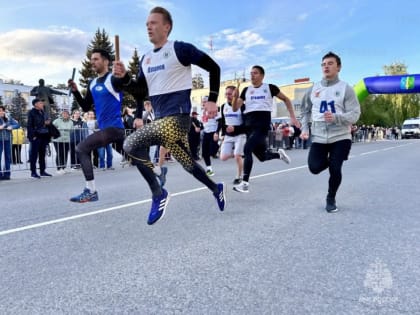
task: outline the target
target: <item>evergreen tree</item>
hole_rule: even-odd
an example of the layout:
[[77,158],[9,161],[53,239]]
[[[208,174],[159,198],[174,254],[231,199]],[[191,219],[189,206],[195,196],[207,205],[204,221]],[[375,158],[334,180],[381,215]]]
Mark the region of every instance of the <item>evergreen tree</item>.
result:
[[11,101],[11,104],[9,110],[10,114],[14,119],[18,120],[20,124],[24,127],[26,127],[27,123],[27,115],[26,113],[27,103],[23,97],[22,96],[20,91],[16,90],[14,95]]
[[[131,60],[129,63],[128,68],[128,72],[131,77],[134,78],[136,77],[139,71],[140,63],[140,59],[138,54],[137,49],[135,49]],[[126,107],[135,108],[136,106],[136,101],[134,97],[130,94],[124,91],[123,94],[123,102],[122,104],[123,108]]]
[[136,77],[139,71],[140,61],[139,55],[138,54],[137,49],[135,49],[131,60],[129,63],[128,67],[128,71],[131,77]]
[[[83,88],[87,87],[89,81],[96,77],[96,75],[92,69],[92,65],[90,59],[92,54],[92,50],[96,48],[100,48],[106,50],[110,55],[113,60],[115,55],[113,44],[111,42],[107,34],[103,28],[102,31],[98,28],[90,44],[88,45],[86,53],[86,59],[82,63],[82,68],[79,72],[81,76],[80,81],[79,79],[80,84]],[[110,71],[112,65],[110,63]]]
[[192,79],[192,88],[195,89],[200,89],[204,88],[204,81],[202,75],[199,73],[196,73]]

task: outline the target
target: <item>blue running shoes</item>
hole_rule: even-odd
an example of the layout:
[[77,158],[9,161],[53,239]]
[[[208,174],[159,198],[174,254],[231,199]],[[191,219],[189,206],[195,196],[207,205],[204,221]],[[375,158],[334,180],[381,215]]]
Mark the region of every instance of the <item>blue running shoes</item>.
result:
[[152,204],[147,223],[149,225],[151,225],[162,219],[165,213],[166,208],[170,198],[170,196],[166,190],[162,188],[162,193],[160,196],[152,198]]
[[95,192],[91,192],[88,188],[84,188],[83,192],[79,195],[75,196],[71,198],[70,199],[71,202],[85,203],[86,202],[98,201],[98,194],[95,190]]
[[220,211],[224,211],[226,201],[225,196],[225,190],[224,183],[218,183],[217,186],[218,190],[217,193],[213,193],[213,194],[216,199]]

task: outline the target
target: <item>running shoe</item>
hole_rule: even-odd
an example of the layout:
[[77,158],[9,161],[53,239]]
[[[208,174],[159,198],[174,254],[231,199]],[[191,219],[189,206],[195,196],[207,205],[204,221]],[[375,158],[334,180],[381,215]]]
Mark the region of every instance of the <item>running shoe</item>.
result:
[[220,211],[224,211],[225,205],[226,204],[225,191],[224,183],[218,183],[217,186],[218,190],[215,194],[214,192],[213,194],[216,199]]
[[280,148],[278,151],[280,158],[280,159],[284,161],[285,163],[290,164],[291,160],[289,156],[286,154],[284,150]]
[[207,170],[206,173],[207,176],[211,177],[215,175],[215,173],[211,170]]
[[71,198],[70,199],[71,202],[83,203],[88,202],[98,201],[98,194],[95,190],[95,192],[91,192],[88,188],[84,188],[83,192],[80,194]]
[[152,198],[152,204],[147,223],[149,225],[151,225],[162,219],[165,213],[166,208],[170,198],[170,196],[166,190],[162,188],[162,193],[160,196]]
[[165,185],[166,181],[166,175],[168,171],[168,168],[163,166],[161,168],[161,174],[159,175],[157,175],[157,177],[159,180],[161,188]]
[[328,213],[333,213],[338,212],[338,207],[337,209],[335,198],[331,197],[327,197],[326,200],[326,206],[325,208]]
[[233,180],[233,184],[236,185],[240,184],[242,180],[240,177],[238,177]]
[[233,189],[234,190],[238,192],[245,193],[249,193],[249,183],[244,181],[243,181],[237,185],[234,186]]
[[52,175],[44,171],[45,172],[40,173],[40,176],[45,177],[52,177]]

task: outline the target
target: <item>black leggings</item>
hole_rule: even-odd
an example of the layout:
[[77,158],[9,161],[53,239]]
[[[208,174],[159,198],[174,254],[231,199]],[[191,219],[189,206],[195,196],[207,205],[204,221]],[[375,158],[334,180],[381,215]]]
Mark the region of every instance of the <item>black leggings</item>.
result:
[[[76,150],[78,157],[80,161],[84,176],[86,181],[90,181],[94,179],[93,167],[92,163],[91,152],[110,143],[114,143],[123,142],[125,137],[125,133],[124,129],[112,127],[109,127],[99,131],[95,132],[89,136],[84,140],[77,145]],[[117,150],[121,155],[123,153],[118,147]]]
[[214,153],[215,149],[214,148],[217,144],[214,140],[214,136],[215,132],[206,133],[206,131],[203,135],[202,144],[202,156],[204,160],[206,166],[211,166],[211,157]]
[[209,188],[212,192],[217,192],[217,185],[213,181],[209,179],[202,167],[192,158],[188,142],[188,133],[190,126],[190,119],[189,115],[177,115],[162,118],[154,121],[138,129],[127,137],[124,143],[123,149],[132,158],[134,163],[147,182],[152,192],[153,196],[158,196],[162,194],[160,185],[153,170],[154,166],[150,159],[148,152],[149,147],[155,145],[161,145],[168,149],[175,159],[182,165],[184,169]]
[[330,173],[328,189],[328,195],[331,197],[335,197],[342,180],[342,166],[344,161],[347,160],[351,147],[351,140],[342,140],[329,144],[317,143],[312,143],[308,157],[308,166],[311,173],[318,174],[328,168]]
[[279,159],[279,153],[267,150],[267,140],[268,130],[258,129],[250,130],[247,134],[247,139],[244,148],[244,159],[243,180],[248,183],[251,172],[253,164],[253,154],[262,162],[273,159]]

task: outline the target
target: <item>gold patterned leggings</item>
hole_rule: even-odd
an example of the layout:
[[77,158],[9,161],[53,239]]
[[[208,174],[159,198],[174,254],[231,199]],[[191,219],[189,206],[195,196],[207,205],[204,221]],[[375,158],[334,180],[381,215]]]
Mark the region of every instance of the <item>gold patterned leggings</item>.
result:
[[155,145],[160,145],[170,150],[172,155],[183,167],[186,171],[190,173],[201,182],[207,186],[212,192],[217,192],[217,186],[213,181],[209,179],[204,170],[199,164],[194,161],[191,154],[188,142],[188,133],[190,126],[190,119],[189,115],[178,115],[174,116],[168,116],[154,121],[138,129],[127,137],[124,143],[123,150],[130,156],[142,175],[148,183],[154,196],[159,196],[162,192],[159,184],[153,171],[154,166],[150,159],[148,152],[149,147]]

